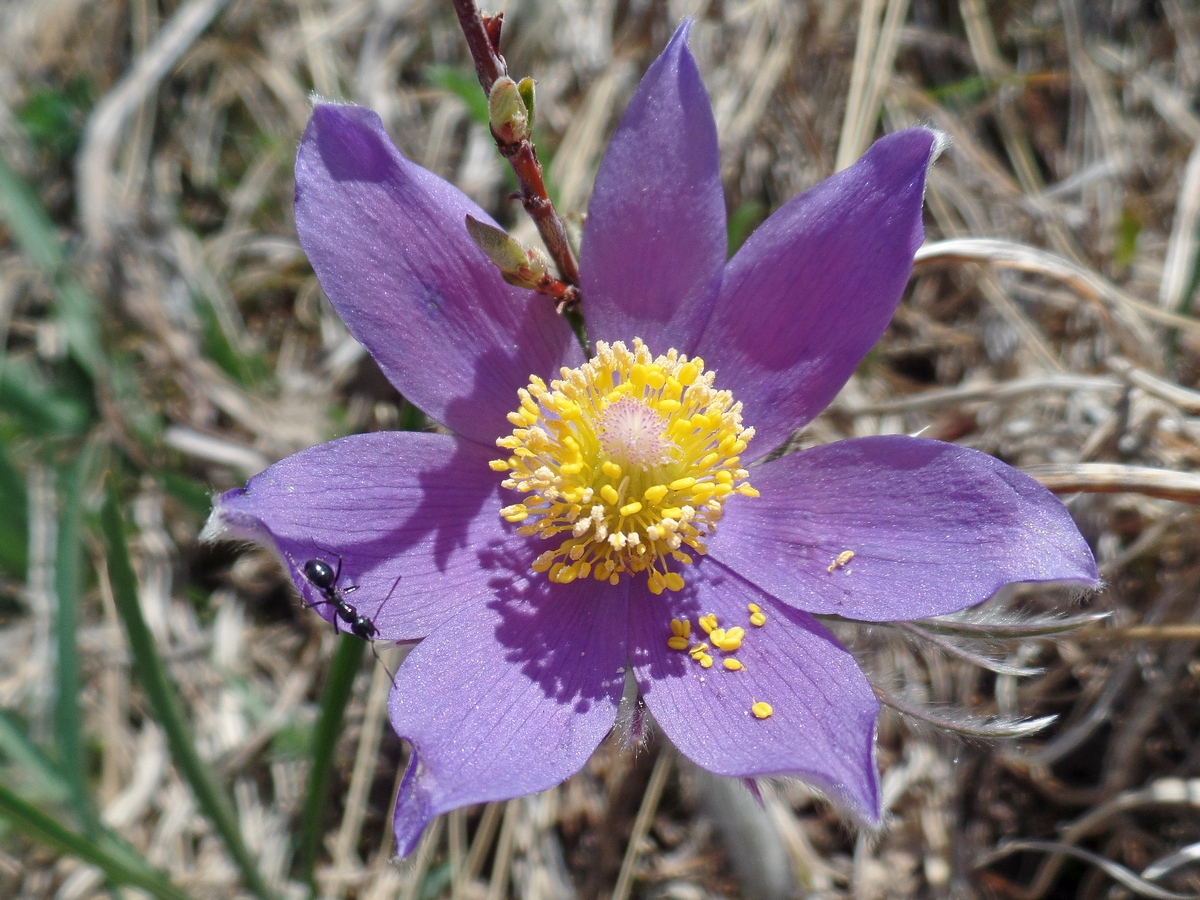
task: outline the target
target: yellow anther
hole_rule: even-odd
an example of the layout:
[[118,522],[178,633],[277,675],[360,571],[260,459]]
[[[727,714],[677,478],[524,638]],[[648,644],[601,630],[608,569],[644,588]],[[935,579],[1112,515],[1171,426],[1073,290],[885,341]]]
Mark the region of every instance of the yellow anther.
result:
[[743,664],[738,660],[734,658],[725,658],[723,661],[724,668],[729,671],[738,671],[745,668]]
[[693,487],[696,483],[696,478],[689,476],[672,481],[669,485],[669,488],[673,491],[684,491]]
[[700,642],[689,649],[689,654],[694,659],[698,659],[705,654],[709,648],[707,644],[703,642]]
[[773,713],[773,707],[768,703],[764,701],[757,701],[752,704],[751,711],[756,718],[762,720],[770,717]]
[[701,367],[694,360],[681,366],[676,376],[680,384],[684,386],[689,386],[694,382],[701,371]]
[[761,612],[761,607],[753,602],[748,605],[748,611],[751,613],[757,613]]
[[717,628],[718,621],[714,613],[710,613],[702,617],[698,620],[701,628],[708,634],[711,636],[712,631]]
[[616,505],[619,501],[619,495],[615,488],[611,485],[605,484],[600,490],[601,497],[610,505]]
[[680,519],[683,515],[682,509],[678,507],[670,507],[661,510],[661,515],[666,519]]
[[685,651],[688,649],[689,643],[687,638],[682,636],[673,636],[668,639],[668,648],[679,651]]
[[765,615],[760,612],[751,613],[750,620],[752,625],[760,627],[764,625],[767,620]]
[[508,471],[510,467],[508,460],[493,460],[489,462],[489,467],[494,471]]
[[669,572],[665,574],[664,578],[667,589],[674,592],[680,591],[684,588],[685,583],[681,575],[675,572]]
[[678,636],[688,637],[691,632],[690,620],[684,619],[672,618],[670,624],[670,628],[673,635]]
[[714,627],[707,630],[711,641],[717,648],[721,649],[725,640],[726,634],[725,628]]
[[701,666],[706,669],[710,668],[713,664],[713,658],[706,653],[699,656],[698,661]]
[[510,522],[515,523],[522,521],[528,517],[529,512],[524,504],[517,504],[505,507],[500,511],[503,518]]
[[607,460],[602,463],[601,468],[602,472],[614,481],[619,480],[622,474],[621,466],[611,460]]
[[643,495],[644,500],[651,505],[656,505],[662,501],[669,489],[664,485],[659,484],[647,488]]
[[847,550],[840,553],[832,563],[828,566],[827,571],[831,574],[837,569],[845,567],[855,556],[854,550]]
[[621,516],[626,517],[635,515],[641,511],[643,507],[641,502],[635,501],[620,507],[619,512]]
[[743,483],[736,488],[736,492],[744,496],[751,498],[756,498],[760,496],[760,492],[747,483]]

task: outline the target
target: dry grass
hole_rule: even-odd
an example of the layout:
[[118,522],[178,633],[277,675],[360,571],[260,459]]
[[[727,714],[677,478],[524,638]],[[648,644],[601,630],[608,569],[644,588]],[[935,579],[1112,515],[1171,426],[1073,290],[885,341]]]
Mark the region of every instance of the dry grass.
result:
[[[888,712],[879,739],[889,823],[876,835],[855,835],[800,785],[766,785],[761,807],[654,746],[635,755],[607,743],[580,777],[542,795],[449,815],[409,864],[390,864],[388,807],[405,752],[386,724],[387,674],[365,668],[339,749],[336,795],[318,875],[323,897],[375,898],[432,896],[549,898],[623,895],[654,897],[1165,897],[1099,862],[1154,876],[1158,890],[1200,893],[1200,871],[1176,852],[1200,845],[1200,589],[1200,355],[1200,321],[1192,316],[1200,227],[1200,14],[1187,0],[884,2],[801,4],[780,0],[509,3],[504,48],[513,72],[538,78],[538,143],[563,209],[582,212],[604,144],[639,76],[684,13],[699,17],[690,41],[715,103],[730,213],[747,224],[856,156],[879,130],[927,121],[953,139],[929,178],[928,242],[895,323],[830,409],[796,438],[804,446],[859,435],[918,432],[988,451],[1060,489],[1102,564],[1108,588],[1085,606],[1112,616],[1060,637],[950,644],[1039,674],[1023,678],[985,670],[921,636],[882,626],[846,636],[877,680],[915,707],[945,717],[1059,715],[1053,726],[1019,744],[963,739]],[[137,473],[135,549],[146,616],[186,698],[199,744],[233,788],[246,835],[269,879],[286,886],[306,764],[296,742],[311,719],[333,636],[298,605],[264,551],[197,546],[200,517],[179,481],[223,490],[286,454],[344,432],[397,427],[404,404],[333,314],[299,248],[291,221],[292,161],[313,92],[373,106],[405,154],[456,183],[524,236],[499,159],[462,99],[429,79],[435,65],[470,71],[449,4],[427,0],[183,0],[12,0],[0,9],[0,153],[33,184],[71,248],[74,269],[101,303],[105,350],[137,375],[128,395],[101,396],[102,423],[93,436]],[[240,897],[236,871],[198,814],[132,681],[102,565],[83,600],[79,654],[94,792],[102,817],[195,897]],[[0,702],[44,738],[51,730],[54,515],[63,490],[46,447],[7,431],[28,486],[30,569],[0,609]],[[0,229],[0,325],[8,358],[55,364],[67,345],[50,282]],[[82,898],[107,894],[96,871],[10,836],[0,839],[0,896]],[[29,130],[31,103],[69,96],[73,84],[92,100],[64,106],[66,145]],[[1065,610],[1073,598],[1021,588],[990,601],[992,615]],[[152,441],[139,437],[132,408],[161,417]]]

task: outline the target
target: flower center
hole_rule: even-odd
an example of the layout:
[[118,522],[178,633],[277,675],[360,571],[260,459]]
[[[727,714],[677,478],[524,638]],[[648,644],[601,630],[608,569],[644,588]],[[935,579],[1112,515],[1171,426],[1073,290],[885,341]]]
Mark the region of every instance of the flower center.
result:
[[725,502],[731,495],[758,496],[739,460],[755,430],[741,425],[741,408],[728,391],[713,390],[714,373],[704,371],[703,359],[689,359],[673,350],[655,359],[639,338],[630,352],[623,343],[597,343],[595,358],[575,369],[561,369],[562,378],[548,385],[535,375],[519,394],[521,407],[507,417],[516,430],[496,443],[512,455],[490,463],[494,470],[508,473],[501,486],[528,496],[522,502],[502,508],[501,516],[518,525],[518,533],[558,543],[535,559],[533,569],[562,584],[590,576],[617,585],[622,574],[646,571],[650,591],[680,590],[685,582],[671,564],[690,565],[689,549],[703,556],[706,537],[714,532]]

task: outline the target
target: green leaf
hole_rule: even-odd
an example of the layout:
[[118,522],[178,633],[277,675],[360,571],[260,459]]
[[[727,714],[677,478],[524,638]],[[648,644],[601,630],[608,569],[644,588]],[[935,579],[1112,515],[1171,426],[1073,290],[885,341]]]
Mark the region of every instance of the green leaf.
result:
[[466,104],[472,120],[487,127],[490,123],[488,101],[474,72],[467,72],[461,69],[444,65],[432,65],[426,67],[423,73],[425,81],[430,84],[439,87],[460,98]]
[[207,517],[212,510],[213,491],[207,485],[174,470],[165,470],[157,473],[166,493],[203,520]]
[[35,88],[16,112],[16,117],[35,146],[46,150],[63,161],[72,157],[78,148],[87,114],[92,105],[92,85],[85,78],[75,78],[62,88]]
[[766,218],[767,210],[766,205],[758,201],[748,200],[740,204],[730,217],[727,228],[728,238],[728,250],[730,257],[736,252],[759,224]]

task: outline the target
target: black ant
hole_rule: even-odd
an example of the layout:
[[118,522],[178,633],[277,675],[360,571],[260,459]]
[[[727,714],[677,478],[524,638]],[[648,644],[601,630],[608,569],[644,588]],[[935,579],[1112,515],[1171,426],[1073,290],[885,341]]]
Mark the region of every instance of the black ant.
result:
[[302,570],[304,576],[324,597],[325,602],[333,606],[337,616],[348,626],[353,634],[364,640],[373,640],[379,632],[370,618],[359,614],[357,609],[344,598],[346,594],[356,589],[356,585],[341,590],[337,586],[341,570],[342,559],[339,555],[336,570],[323,560],[315,558],[305,561]]

